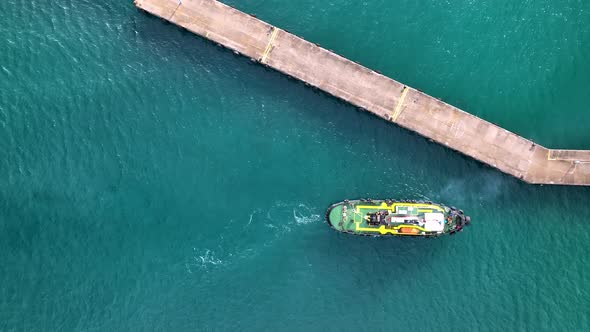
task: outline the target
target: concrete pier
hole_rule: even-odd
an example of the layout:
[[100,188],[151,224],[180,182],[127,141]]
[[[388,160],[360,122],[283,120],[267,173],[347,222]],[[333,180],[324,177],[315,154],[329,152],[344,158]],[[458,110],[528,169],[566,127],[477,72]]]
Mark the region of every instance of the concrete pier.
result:
[[274,69],[298,79],[385,119],[527,182],[537,184],[590,185],[590,150],[554,150],[546,148],[486,121],[351,61],[323,48],[215,0],[135,0],[135,5],[139,8],[240,53]]

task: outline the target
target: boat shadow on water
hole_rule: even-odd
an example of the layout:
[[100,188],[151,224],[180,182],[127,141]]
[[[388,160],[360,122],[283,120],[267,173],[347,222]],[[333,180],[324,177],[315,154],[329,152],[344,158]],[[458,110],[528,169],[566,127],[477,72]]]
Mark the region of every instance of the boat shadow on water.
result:
[[324,241],[316,241],[316,250],[323,252],[323,260],[328,261],[338,270],[343,269],[351,271],[369,271],[378,270],[382,274],[378,277],[385,279],[390,278],[396,279],[401,276],[412,276],[432,265],[435,261],[443,259],[443,256],[450,256],[464,241],[458,241],[460,236],[446,236],[438,238],[407,237],[359,236],[342,233],[335,233],[330,229],[326,229],[324,233],[333,233],[324,235],[328,238]]

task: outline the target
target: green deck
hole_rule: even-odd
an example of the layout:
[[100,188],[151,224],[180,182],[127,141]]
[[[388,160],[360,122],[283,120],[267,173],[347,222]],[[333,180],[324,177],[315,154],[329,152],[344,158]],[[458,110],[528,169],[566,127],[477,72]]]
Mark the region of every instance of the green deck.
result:
[[[327,215],[327,220],[332,227],[337,230],[343,232],[361,235],[371,235],[375,236],[388,235],[433,236],[449,233],[453,233],[461,229],[461,216],[453,212],[450,208],[440,204],[417,202],[373,201],[364,201],[357,200],[338,203],[332,206]],[[401,222],[387,224],[373,225],[368,222],[369,215],[379,211],[386,211],[389,216],[396,217],[400,216],[418,217],[418,219],[423,219],[426,213],[442,213],[444,216],[444,228],[442,232],[435,232],[427,229],[422,225]],[[346,214],[343,208],[346,207]]]

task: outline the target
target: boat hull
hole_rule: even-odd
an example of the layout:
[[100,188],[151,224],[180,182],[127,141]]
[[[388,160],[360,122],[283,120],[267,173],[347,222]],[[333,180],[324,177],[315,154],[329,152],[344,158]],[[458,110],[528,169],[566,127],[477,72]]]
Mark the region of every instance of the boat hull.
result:
[[464,215],[463,211],[437,203],[407,200],[403,201],[391,200],[347,200],[330,205],[326,213],[326,220],[330,227],[340,232],[356,235],[371,236],[403,236],[426,237],[436,237],[447,234],[452,235],[463,230],[464,226],[470,225],[470,218]]

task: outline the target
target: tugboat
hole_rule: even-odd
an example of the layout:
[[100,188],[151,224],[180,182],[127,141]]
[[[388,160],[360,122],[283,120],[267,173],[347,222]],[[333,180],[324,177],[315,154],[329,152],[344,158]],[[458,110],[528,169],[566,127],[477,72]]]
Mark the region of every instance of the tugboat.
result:
[[362,199],[358,200],[347,200],[331,205],[328,209],[326,215],[326,221],[334,229],[341,232],[358,235],[371,236],[408,236],[435,237],[445,234],[452,235],[463,230],[464,226],[471,224],[470,217],[465,215],[463,211],[456,208],[430,202],[414,201],[381,200]]

